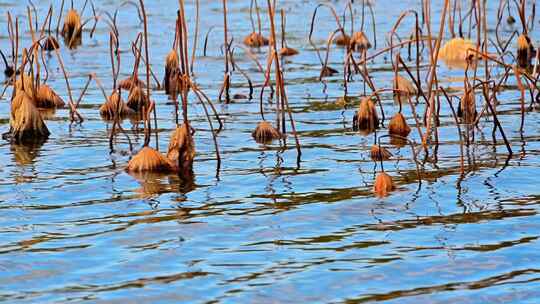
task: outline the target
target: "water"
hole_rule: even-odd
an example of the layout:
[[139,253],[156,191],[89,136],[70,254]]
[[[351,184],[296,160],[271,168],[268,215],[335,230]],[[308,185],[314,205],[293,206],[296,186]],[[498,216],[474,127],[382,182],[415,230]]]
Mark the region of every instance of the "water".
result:
[[[85,123],[70,125],[68,109],[60,109],[46,122],[52,134],[45,144],[29,148],[0,141],[0,300],[11,303],[78,302],[194,302],[217,303],[313,302],[468,303],[535,303],[540,299],[539,264],[540,199],[536,184],[540,164],[539,113],[527,112],[525,134],[519,134],[520,112],[519,92],[511,87],[500,93],[499,118],[516,155],[509,159],[500,135],[493,145],[491,119],[481,119],[475,144],[465,151],[465,175],[460,174],[460,140],[447,104],[442,106],[439,139],[436,162],[420,153],[422,183],[419,187],[411,150],[387,145],[395,157],[383,165],[399,186],[388,198],[376,199],[371,191],[375,175],[381,168],[368,157],[374,136],[362,136],[352,130],[352,117],[359,100],[345,110],[335,102],[343,95],[342,76],[330,77],[324,85],[317,80],[320,68],[315,52],[307,41],[311,13],[317,3],[310,1],[288,1],[280,4],[288,13],[288,43],[302,53],[285,61],[287,91],[299,132],[303,152],[301,166],[297,167],[294,145],[281,152],[277,143],[265,147],[254,142],[250,135],[259,120],[258,101],[239,100],[228,104],[216,102],[224,69],[219,48],[222,42],[220,2],[204,0],[201,4],[201,33],[195,69],[197,82],[214,101],[226,125],[218,138],[223,162],[217,178],[214,146],[202,107],[193,99],[190,109],[197,149],[194,181],[183,181],[173,176],[131,176],[124,172],[130,153],[126,137],[118,136],[115,153],[109,155],[108,132],[111,126],[101,119],[98,110],[104,99],[94,83],[79,107]],[[112,85],[108,53],[108,28],[101,22],[93,39],[86,30],[83,47],[73,51],[61,48],[75,94],[78,98],[89,73],[95,72],[110,91]],[[164,57],[172,45],[175,1],[147,1],[153,69],[162,78]],[[134,8],[126,5],[118,15],[121,35],[122,77],[130,75],[133,59],[128,45],[142,29]],[[379,50],[385,43],[384,38],[403,9],[419,7],[417,1],[387,3],[380,1],[375,4]],[[152,92],[157,105],[160,149],[165,151],[174,124],[173,107],[162,92]],[[250,30],[248,0],[230,0],[229,28],[238,43]],[[26,12],[23,1],[2,0],[0,41],[3,51],[9,48],[6,25],[6,11],[23,18]],[[392,87],[391,65],[381,57],[370,63],[371,74],[377,87]],[[321,10],[314,40],[321,46],[335,26],[329,11]],[[49,83],[67,102],[65,84],[56,59],[51,56]],[[236,61],[257,84],[256,96],[263,78],[253,62],[236,49]],[[443,87],[461,87],[463,83],[451,81],[463,72],[439,68]],[[135,122],[123,121],[136,149],[142,145],[143,137]],[[9,98],[0,102],[0,132],[9,129]],[[240,75],[234,74],[232,93],[248,94],[248,87]],[[208,57],[202,57],[201,42],[208,27],[216,26],[209,39]],[[330,59],[332,67],[340,69],[344,51],[333,48]],[[387,117],[398,111],[389,94],[382,95]],[[358,75],[348,89],[351,95],[359,97],[364,87]],[[116,1],[94,1],[99,11],[115,9]],[[42,19],[50,2],[35,1]],[[441,7],[433,5],[433,20],[439,20]],[[408,18],[401,33],[406,34],[414,23]],[[190,3],[186,7],[192,25],[194,8]],[[415,123],[408,107],[403,108],[410,124]],[[23,21],[24,46],[30,41]],[[415,127],[409,138],[420,143]],[[264,64],[265,49],[257,55]],[[487,14],[495,16],[495,2]],[[341,12],[345,1],[336,2],[337,6]]]

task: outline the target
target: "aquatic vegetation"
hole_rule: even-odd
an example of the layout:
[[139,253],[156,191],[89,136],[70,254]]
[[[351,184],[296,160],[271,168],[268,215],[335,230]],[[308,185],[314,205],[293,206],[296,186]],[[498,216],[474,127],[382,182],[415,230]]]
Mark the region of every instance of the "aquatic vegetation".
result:
[[60,48],[60,46],[58,42],[55,37],[51,36],[50,36],[46,38],[44,43],[43,45],[43,49],[47,51],[53,51]]
[[125,104],[120,95],[116,90],[108,97],[104,104],[102,104],[99,110],[101,116],[106,119],[110,120],[114,118],[117,114],[121,117],[134,114],[135,112]]
[[[262,35],[262,31],[261,18],[258,4],[256,0],[251,0],[250,7],[250,19],[252,28],[252,32],[245,36],[243,42],[246,46],[254,48],[258,48],[269,45],[270,42],[268,38],[267,38]],[[257,18],[257,29],[255,28],[255,24],[253,20],[253,10],[254,6]]]
[[401,76],[402,75],[397,74],[397,75],[394,79],[394,99],[398,102],[400,103],[405,101],[410,97],[417,95],[417,90],[413,85],[411,81],[406,78]]
[[458,117],[462,118],[463,122],[469,124],[473,123],[477,119],[476,99],[475,94],[473,89],[466,89],[460,101],[458,109]]
[[525,34],[521,34],[517,39],[517,58],[518,66],[525,69],[531,67],[531,62],[535,55],[535,50],[530,38]]
[[254,138],[256,142],[263,143],[271,142],[271,141],[279,139],[282,137],[281,133],[275,128],[274,128],[270,122],[266,121],[262,121],[260,122],[259,122],[256,128],[252,133],[252,137]]
[[182,124],[173,131],[170,137],[170,140],[168,148],[167,157],[173,168],[183,176],[188,176],[192,174],[193,167],[193,163],[195,156],[195,146],[191,132],[187,124]]
[[68,48],[74,48],[82,44],[82,26],[80,14],[73,8],[68,11],[66,16],[64,20],[64,24],[61,33]]
[[143,107],[148,107],[149,103],[149,99],[142,87],[138,86],[134,86],[130,89],[127,101],[127,106],[131,108],[133,110],[138,112],[142,111]]
[[[18,138],[29,137],[46,138],[48,130],[38,109],[54,109],[69,106],[70,122],[82,123],[83,119],[77,110],[93,78],[103,93],[104,102],[99,106],[99,115],[111,125],[109,143],[113,154],[116,134],[119,129],[128,139],[132,155],[130,135],[138,136],[138,123],[143,120],[145,137],[141,150],[128,162],[127,171],[163,171],[188,176],[192,174],[195,155],[194,129],[188,113],[192,107],[201,106],[215,147],[218,176],[221,162],[218,137],[224,125],[219,111],[211,101],[215,94],[220,101],[240,103],[252,101],[255,88],[260,87],[259,104],[260,119],[251,135],[257,143],[268,143],[279,140],[280,149],[286,149],[288,136],[293,135],[300,167],[302,151],[293,110],[288,101],[286,72],[298,66],[287,66],[297,58],[281,59],[299,54],[298,50],[287,45],[286,10],[271,1],[266,1],[264,22],[258,0],[251,0],[249,14],[252,29],[236,42],[229,26],[228,0],[221,0],[223,40],[219,46],[223,60],[223,76],[219,92],[204,93],[193,66],[199,58],[196,53],[199,28],[199,1],[195,1],[195,30],[190,32],[183,1],[179,1],[175,22],[164,26],[175,30],[170,49],[165,52],[162,87],[153,71],[150,53],[152,46],[148,38],[148,18],[143,0],[123,2],[114,12],[100,12],[90,1],[93,17],[83,20],[86,4],[79,10],[71,6],[62,20],[64,2],[59,10],[57,36],[51,33],[51,21],[55,15],[51,4],[44,19],[40,20],[34,4],[26,10],[31,44],[19,56],[20,32],[18,19],[7,18],[8,34],[11,44],[11,63],[2,51],[7,79],[6,87],[13,86],[10,132]],[[531,99],[531,107],[539,100],[537,54],[531,38],[531,27],[524,1],[514,6],[502,2],[497,12],[498,23],[491,41],[482,6],[471,6],[466,18],[462,18],[462,7],[445,0],[437,29],[433,28],[429,3],[422,1],[419,11],[412,9],[401,13],[387,34],[386,46],[378,49],[374,5],[367,0],[357,4],[349,0],[340,15],[331,3],[316,4],[312,14],[308,41],[320,63],[318,78],[324,90],[335,84],[344,88],[336,102],[319,108],[331,111],[340,110],[344,118],[357,96],[361,96],[352,121],[352,129],[368,135],[381,127],[386,128],[392,144],[402,147],[418,136],[425,155],[429,159],[429,146],[438,145],[438,130],[444,117],[440,100],[445,98],[455,117],[452,123],[461,133],[460,124],[468,124],[466,137],[460,134],[460,141],[469,144],[475,140],[474,129],[481,117],[491,117],[495,128],[503,138],[509,154],[513,153],[496,111],[497,96],[513,77],[520,93],[521,132],[525,126],[527,91]],[[61,35],[70,50],[82,44],[83,27],[91,20],[95,21],[90,37],[101,19],[108,27],[112,83],[102,84],[92,72],[79,98],[75,101],[56,37]],[[118,12],[126,5],[135,6],[142,28],[125,49],[119,39],[124,36],[117,20]],[[449,81],[440,75],[439,61],[464,70],[455,72],[464,77],[464,89],[447,92],[441,82]],[[56,67],[50,67],[45,55],[55,54],[65,79],[68,99],[51,88],[49,76]],[[175,123],[166,155],[159,153],[159,122],[169,119]],[[502,39],[498,25],[517,11],[522,30]],[[152,93],[163,89],[169,100],[162,106],[171,108],[172,117],[158,117]],[[389,161],[393,154],[378,144],[375,132],[375,145],[371,146],[370,157],[376,161]],[[132,54],[128,77],[118,80],[122,67],[121,54]],[[390,191],[391,177],[383,172],[376,186],[385,195]],[[388,107],[386,93],[391,94],[399,107],[386,126]],[[259,84],[250,77],[251,67],[239,56],[244,56],[253,62],[264,81]],[[371,74],[389,70],[393,72],[392,83],[381,81]],[[129,115],[134,126],[129,133],[122,128],[122,120]],[[330,18],[331,27],[319,31],[321,21],[316,18]],[[351,83],[362,83],[363,94],[348,90]],[[517,51],[514,58],[507,49],[510,41],[517,41]],[[203,58],[207,56],[210,28],[204,42]],[[156,135],[155,149],[149,146],[152,132]],[[275,21],[278,10],[281,18],[280,34]],[[476,98],[483,97],[483,108],[477,108]],[[495,74],[495,67],[504,69],[503,75]],[[319,33],[330,33],[324,41]],[[337,56],[334,44],[342,47]],[[361,20],[355,30],[355,18]],[[361,14],[356,14],[356,5],[361,9]],[[375,61],[379,62],[378,67],[370,64]],[[335,69],[336,64],[342,66],[342,70]],[[310,110],[318,108],[313,102]],[[194,32],[193,43],[188,41]],[[54,110],[47,117],[54,118]],[[294,83],[306,80],[294,79]],[[453,103],[459,101],[455,110]]]
[[440,50],[439,56],[448,67],[454,67],[465,68],[470,60],[472,64],[471,58],[476,58],[476,56],[471,50],[476,49],[476,45],[471,41],[466,39],[460,38],[453,38],[445,43]]
[[385,148],[376,144],[371,147],[370,154],[371,158],[375,161],[388,160],[392,157],[392,153]]
[[332,39],[333,43],[339,46],[349,46],[351,43],[351,37],[346,34],[338,34],[333,40]]
[[377,174],[373,188],[373,191],[377,197],[384,197],[388,196],[391,192],[395,190],[395,186],[393,180],[391,176],[384,172],[381,172]]
[[4,76],[7,78],[11,78],[15,73],[15,71],[12,65],[9,64],[3,52],[0,49],[0,54],[3,60],[5,68],[4,69]]
[[402,113],[396,113],[392,118],[389,123],[388,127],[388,131],[390,135],[397,135],[402,137],[406,137],[410,134],[411,130],[405,118]]
[[130,160],[127,166],[126,170],[130,172],[152,172],[169,173],[174,171],[173,167],[170,161],[158,151],[148,146],[145,146]]
[[353,118],[353,129],[371,132],[379,127],[379,120],[377,112],[374,103],[371,99],[366,97],[361,100],[359,107]]
[[48,138],[50,133],[31,97],[27,95],[24,91],[18,91],[12,101],[11,107],[10,126],[10,137],[12,141],[19,142],[38,142]]
[[179,58],[177,53],[175,50],[171,50],[168,54],[166,58],[165,69],[165,74],[163,82],[164,84],[165,93],[168,94],[172,94],[171,87],[171,78],[173,71],[175,71],[179,66]]
[[[168,1],[3,1],[1,45],[5,78],[0,87],[0,125],[3,135],[0,199],[5,219],[0,225],[4,238],[2,253],[6,261],[2,299],[8,302],[131,301],[254,302],[419,302],[520,300],[534,295],[538,222],[540,210],[533,177],[540,166],[538,127],[540,116],[540,54],[536,51],[540,38],[536,1],[371,1],[274,1],[270,0]],[[323,291],[305,291],[321,282]]]
[[366,33],[359,31],[361,32],[355,32],[351,38],[349,40],[350,47],[353,51],[357,52],[361,52],[366,51],[372,47],[372,46],[365,34]]

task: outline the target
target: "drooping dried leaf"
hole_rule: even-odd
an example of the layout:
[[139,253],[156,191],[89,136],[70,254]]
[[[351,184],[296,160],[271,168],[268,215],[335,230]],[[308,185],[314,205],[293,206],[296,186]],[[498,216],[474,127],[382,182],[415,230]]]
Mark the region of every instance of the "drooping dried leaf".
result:
[[110,95],[108,99],[100,108],[100,115],[105,119],[109,120],[114,119],[115,114],[118,110],[119,117],[124,117],[128,115],[134,114],[134,111],[126,105],[122,99],[121,99],[119,94],[115,91]]
[[299,54],[299,51],[293,48],[287,47],[283,47],[282,49],[281,47],[280,54],[282,56],[293,56]]
[[43,44],[43,49],[47,51],[53,51],[60,48],[59,44],[55,37],[51,36],[50,36],[46,38]]
[[258,33],[254,32],[252,32],[243,39],[243,42],[246,46],[254,48],[263,47],[261,46],[266,46],[269,44],[269,40],[265,37]]
[[78,12],[74,9],[70,9],[67,14],[64,20],[64,24],[62,29],[61,34],[64,38],[66,44],[69,48],[73,48],[81,44],[82,38],[82,31],[81,18]]
[[372,47],[372,46],[364,32],[358,31],[360,32],[355,32],[351,38],[350,39],[350,47],[353,51],[357,52],[361,52],[366,51]]
[[471,41],[466,39],[460,38],[453,38],[445,43],[441,49],[440,48],[439,57],[448,67],[453,68],[466,68],[468,61],[470,65],[475,64],[475,60],[471,62],[470,58],[474,59],[478,58],[469,50],[476,49],[475,44]]
[[394,89],[397,90],[394,94],[394,98],[396,102],[400,102],[402,103],[407,100],[410,96],[414,96],[417,95],[417,91],[410,80],[398,74],[394,79]]
[[460,101],[458,109],[458,115],[462,120],[462,122],[468,124],[473,123],[476,119],[477,115],[476,104],[476,99],[474,90],[470,89],[467,89]]
[[146,146],[137,153],[129,162],[126,169],[129,172],[151,172],[170,173],[175,171],[172,165],[169,160],[158,151],[150,147]]
[[518,66],[525,69],[531,67],[531,60],[533,59],[535,50],[530,38],[526,34],[521,34],[517,40],[517,58]]
[[366,97],[361,100],[359,108],[355,115],[353,119],[353,129],[362,131],[370,133],[376,129],[379,125],[378,115],[375,106],[374,102]]
[[377,161],[384,160],[388,160],[392,157],[392,153],[385,148],[378,145],[373,145],[371,149],[370,153],[372,160]]
[[195,146],[192,135],[186,124],[182,124],[181,126],[176,128],[171,135],[167,155],[167,157],[171,163],[177,170],[180,175],[189,175],[192,171],[195,154]]
[[263,121],[259,122],[256,128],[252,133],[252,137],[254,138],[256,142],[261,143],[267,143],[281,138],[282,136],[280,132],[275,128],[274,128],[270,122],[266,121]]
[[166,58],[165,70],[164,83],[165,93],[167,94],[171,94],[170,81],[171,83],[171,75],[174,69],[175,71],[179,66],[179,58],[177,53],[175,50],[171,50],[168,54]]
[[11,138],[16,142],[33,142],[45,140],[50,135],[49,131],[42,118],[38,110],[35,106],[30,97],[24,91],[18,91],[11,104],[10,127]]
[[402,137],[406,137],[410,134],[411,130],[403,114],[399,113],[395,114],[389,123],[388,129],[390,135],[397,135]]
[[143,108],[148,108],[149,104],[149,100],[144,91],[141,87],[136,86],[131,89],[128,97],[127,106],[133,110],[137,112],[141,112]]
[[330,77],[338,73],[339,72],[335,69],[328,66],[326,66],[322,68],[320,74],[320,78]]
[[45,84],[41,84],[37,92],[35,100],[36,104],[35,105],[39,108],[61,108],[65,106],[65,102],[56,94],[52,88]]
[[334,38],[333,43],[339,46],[346,46],[350,44],[351,38],[347,34],[343,35],[341,34],[339,34]]
[[138,87],[145,88],[145,84],[142,80],[138,79],[139,78],[135,76],[131,76],[119,81],[118,85],[120,89],[129,90],[134,86]]
[[384,197],[389,196],[387,195],[395,189],[395,188],[392,177],[386,173],[384,172],[380,172],[382,173],[377,174],[373,189],[374,194],[379,197]]

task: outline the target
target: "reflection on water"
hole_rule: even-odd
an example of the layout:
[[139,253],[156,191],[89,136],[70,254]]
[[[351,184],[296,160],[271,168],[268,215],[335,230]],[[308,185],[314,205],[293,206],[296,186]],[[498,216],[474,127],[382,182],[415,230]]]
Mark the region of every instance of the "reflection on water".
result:
[[44,143],[38,143],[19,144],[15,143],[10,143],[10,149],[13,156],[15,163],[21,166],[31,165],[39,154],[40,150]]
[[130,175],[135,178],[141,187],[135,190],[134,192],[140,193],[143,198],[147,197],[158,196],[161,194],[173,192],[185,195],[196,189],[195,180],[194,176],[179,176],[171,174],[167,175],[155,173],[141,173],[131,172]]
[[[402,112],[412,130],[409,136],[415,148],[416,158],[408,142],[394,138],[383,138],[380,143],[394,155],[383,163],[371,161],[370,150],[377,138],[387,133],[389,119],[400,110],[392,93],[380,93],[386,121],[375,133],[361,134],[352,130],[352,121],[365,87],[360,76],[355,76],[344,98],[343,75],[332,76],[319,83],[320,63],[308,41],[310,15],[316,4],[309,1],[278,1],[287,14],[287,40],[300,54],[283,60],[288,96],[295,117],[304,155],[298,168],[292,136],[282,148],[278,141],[259,146],[250,136],[260,120],[258,94],[265,77],[240,47],[235,50],[235,63],[248,73],[255,85],[254,100],[237,98],[229,104],[214,104],[225,124],[218,136],[222,161],[221,170],[216,175],[216,159],[212,137],[202,107],[194,100],[189,107],[197,149],[193,177],[183,179],[175,175],[127,174],[124,169],[131,155],[130,146],[136,151],[143,143],[142,123],[135,117],[126,118],[114,140],[114,153],[110,153],[109,140],[112,124],[101,119],[99,111],[104,95],[93,83],[77,108],[86,120],[81,124],[70,124],[69,108],[43,113],[52,136],[44,143],[24,146],[0,141],[0,301],[31,303],[62,302],[185,302],[232,303],[303,302],[478,303],[538,302],[540,295],[539,197],[536,176],[540,167],[539,112],[526,112],[525,133],[519,133],[520,105],[518,87],[511,76],[498,95],[498,117],[516,155],[510,159],[497,133],[494,139],[492,118],[481,119],[474,131],[475,141],[461,146],[459,138],[469,136],[464,126],[460,134],[449,106],[442,100],[438,145],[429,145],[426,158],[409,104],[403,103]],[[194,70],[198,84],[212,100],[217,100],[223,74],[220,1],[201,1],[201,31]],[[109,31],[105,22],[99,22],[93,38],[85,30],[81,46],[71,51],[61,46],[75,100],[84,88],[90,72],[99,76],[106,92],[113,91],[108,47]],[[152,66],[158,78],[163,76],[164,60],[173,42],[174,5],[159,1],[146,1],[149,20]],[[142,29],[134,6],[125,4],[118,14],[121,64],[119,79],[127,78],[134,64],[130,43]],[[153,135],[151,145],[164,152],[175,124],[174,106],[161,91],[153,91],[158,117],[158,142]],[[418,1],[393,2],[391,8],[381,1],[374,3],[380,45],[402,11],[418,7]],[[248,0],[229,0],[231,35],[237,41],[251,31]],[[380,57],[367,64],[376,88],[392,88],[394,75],[389,58]],[[463,94],[463,71],[440,66],[439,82],[449,94]],[[46,57],[50,86],[66,101],[70,99],[55,56]],[[391,176],[398,189],[385,199],[374,198],[372,190],[376,174],[383,170]],[[332,14],[320,9],[314,40],[322,46],[335,25]],[[0,134],[9,130],[9,89],[0,103]],[[15,16],[26,16],[26,3],[11,0],[0,3]],[[232,94],[247,94],[250,86],[236,73],[232,80]],[[0,46],[4,51],[9,44],[5,14],[0,14]],[[334,47],[329,55],[329,66],[341,67],[344,52]],[[93,1],[98,12],[116,10],[116,1]],[[274,106],[265,94],[263,105],[267,121],[274,122]],[[497,2],[488,3],[489,24],[494,24]],[[414,20],[405,18],[401,37],[408,37]],[[49,3],[36,3],[40,20],[46,15]],[[212,26],[205,57],[201,50],[205,32]],[[30,43],[26,26],[21,20],[22,46]],[[426,103],[418,97],[417,118],[421,122]],[[500,28],[499,34],[507,39],[517,27]],[[439,20],[440,4],[432,3],[433,19]],[[193,1],[185,2],[191,23],[194,13]],[[252,52],[264,64],[267,49]],[[266,17],[262,9],[263,34],[268,32]],[[357,16],[361,16],[361,4],[353,1]],[[341,12],[346,2],[333,1]],[[422,64],[422,80],[429,66]],[[493,67],[493,75],[505,74]],[[84,20],[91,10],[88,5]]]

